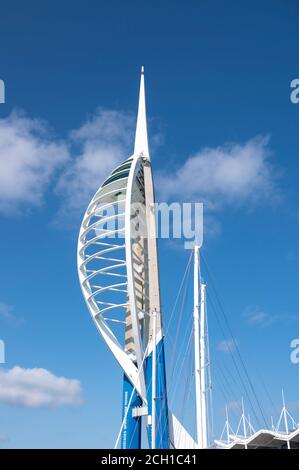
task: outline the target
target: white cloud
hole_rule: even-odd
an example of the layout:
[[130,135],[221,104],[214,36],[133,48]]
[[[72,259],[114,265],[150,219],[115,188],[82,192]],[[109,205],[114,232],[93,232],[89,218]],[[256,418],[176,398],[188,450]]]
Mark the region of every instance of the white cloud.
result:
[[0,317],[7,319],[9,319],[13,318],[13,314],[12,313],[14,309],[14,307],[3,302],[0,302]]
[[[100,109],[77,129],[70,132],[64,141],[59,141],[52,136],[43,122],[37,119],[31,119],[19,112],[14,112],[8,117],[0,120],[0,213],[23,212],[34,206],[39,206],[43,201],[50,184],[54,182],[55,192],[61,200],[60,207],[55,222],[66,226],[72,221],[74,214],[81,215],[93,194],[115,166],[130,156],[133,145],[134,120],[126,113],[111,110]],[[205,148],[187,159],[183,165],[172,172],[161,172],[157,174],[156,183],[158,190],[158,200],[201,201],[205,203],[206,213],[205,220],[211,233],[219,233],[220,227],[214,212],[226,205],[247,205],[251,207],[256,203],[271,202],[278,197],[276,174],[269,160],[268,138],[257,137],[242,144],[233,143],[215,148]]]
[[81,385],[79,381],[75,379],[69,379],[62,377],[58,377],[47,370],[40,368],[26,369],[16,366],[11,369],[0,369],[0,402],[5,404],[33,408],[44,407],[53,408],[66,405],[73,406],[79,405],[82,401],[82,394]]
[[244,316],[250,325],[255,326],[265,327],[277,322],[288,324],[291,322],[297,322],[299,319],[299,315],[287,314],[270,314],[266,312],[258,306],[250,306],[245,309]]
[[124,113],[115,111],[99,109],[91,118],[78,129],[71,132],[70,137],[75,156],[70,164],[61,175],[56,186],[56,191],[63,199],[63,204],[59,214],[59,222],[67,221],[76,211],[85,209],[92,195],[109,175],[112,169],[122,161],[131,156],[129,144],[132,143],[133,132],[132,119]]
[[31,119],[22,112],[16,111],[6,118],[0,120],[0,212],[8,214],[25,211],[32,207],[41,205],[45,195],[56,174],[56,170],[60,170],[60,175],[56,176],[55,191],[61,198],[62,203],[59,213],[59,221],[70,219],[74,212],[82,211],[95,191],[116,165],[130,156],[133,139],[133,119],[128,115],[118,111],[100,109],[76,130],[72,130],[64,141],[58,141],[49,131],[45,123],[38,119]]
[[42,121],[35,119],[31,119],[21,112],[13,112],[9,117],[0,119],[0,212],[7,214],[18,211],[25,210],[33,206],[39,206],[43,201],[44,195],[47,188],[56,169],[68,160],[68,150],[64,143],[53,141],[45,125]]
[[290,263],[297,262],[298,260],[298,253],[294,251],[290,250],[286,253],[285,257],[286,261]]
[[0,302],[0,319],[3,319],[7,321],[12,325],[18,326],[22,324],[24,322],[24,318],[19,316],[16,316],[14,312],[15,311],[15,307],[14,306],[1,301]]
[[249,307],[245,312],[245,316],[249,324],[254,325],[263,325],[271,323],[271,318],[269,314],[265,312],[257,306],[253,307]]
[[219,342],[218,347],[217,349],[222,352],[227,353],[231,353],[235,351],[236,349],[236,343],[232,340],[223,340]]
[[215,148],[206,148],[187,159],[185,163],[172,174],[167,171],[158,175],[158,187],[161,200],[176,199],[183,200],[203,201],[210,210],[220,208],[225,204],[247,204],[252,205],[258,202],[270,201],[277,198],[276,185],[276,175],[269,161],[268,137],[257,137],[242,144],[233,143]]

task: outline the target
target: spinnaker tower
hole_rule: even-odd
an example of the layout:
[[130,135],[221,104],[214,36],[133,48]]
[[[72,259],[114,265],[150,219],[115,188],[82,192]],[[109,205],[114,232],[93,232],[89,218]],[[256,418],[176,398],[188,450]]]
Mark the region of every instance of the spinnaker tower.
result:
[[134,150],[133,154],[121,163],[102,184],[90,202],[83,218],[80,230],[78,244],[78,268],[80,284],[88,308],[97,328],[115,358],[123,369],[123,414],[121,428],[117,442],[123,448],[141,448],[141,440],[142,418],[146,423],[150,448],[169,448],[170,443],[162,316],[161,309],[155,209],[155,197],[148,139],[144,79],[144,71],[142,67]]

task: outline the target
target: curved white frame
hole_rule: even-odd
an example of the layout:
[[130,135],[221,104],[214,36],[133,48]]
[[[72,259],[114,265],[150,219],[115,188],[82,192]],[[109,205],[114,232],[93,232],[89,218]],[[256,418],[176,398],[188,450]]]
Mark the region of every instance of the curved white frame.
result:
[[[128,178],[120,179],[105,186],[101,186],[92,199],[84,215],[79,234],[77,255],[79,279],[83,295],[91,315],[100,333],[118,362],[144,402],[146,404],[146,394],[144,374],[142,365],[143,349],[140,333],[139,316],[136,305],[132,259],[131,230],[131,197],[134,186],[136,171],[140,166],[141,158],[133,158]],[[116,323],[126,323],[122,319],[117,317],[112,319],[105,318],[104,313],[114,310],[126,309],[129,303],[135,343],[136,360],[125,352],[112,328],[108,324],[109,320]],[[116,202],[112,201],[102,206],[102,210],[114,204],[125,203],[125,212],[108,217],[104,217],[95,222],[90,223],[97,214],[99,210],[98,204],[101,199],[111,197],[121,191],[126,191],[126,197]],[[125,227],[121,229],[109,230],[102,229],[103,233],[97,235],[96,230],[111,218],[115,218],[117,228],[118,219],[125,218]],[[127,278],[122,282],[113,282],[105,286],[98,286],[93,283],[93,279],[104,274],[118,277]],[[120,303],[113,299],[113,294],[121,292],[128,297],[128,302]],[[111,302],[96,300],[100,293],[111,292]],[[125,244],[116,244],[112,241],[121,232],[125,233]],[[124,258],[107,258],[104,254],[122,251]],[[90,272],[87,265],[94,260],[99,260],[99,268]],[[100,243],[100,249],[91,255],[87,254],[87,249]],[[126,267],[126,275],[115,272],[119,267]],[[89,240],[86,236],[95,230],[95,236]],[[100,265],[103,260],[109,264],[103,267]],[[119,181],[123,181],[120,188]]]
[[[150,312],[140,311],[140,291],[137,286],[141,276],[143,285],[142,300],[147,306],[147,291],[149,284],[146,279],[146,273],[148,258],[144,248],[144,244],[140,247],[142,259],[138,259],[138,250],[133,248],[133,244],[141,245],[134,238],[132,227],[132,203],[137,193],[144,201],[146,197],[143,190],[138,193],[137,174],[148,167],[149,160],[143,68],[142,68],[134,151],[134,155],[114,170],[111,175],[118,175],[114,181],[106,180],[93,197],[84,215],[79,234],[77,255],[79,279],[83,295],[91,315],[101,335],[137,392],[144,404],[147,404],[144,371],[143,365],[146,346],[143,341],[150,342],[149,328],[150,322],[149,317],[145,318]],[[127,341],[131,346],[125,347],[117,338],[117,334],[113,327],[122,324],[127,326],[128,332],[132,327],[132,337],[129,332]],[[112,206],[124,204],[124,210],[112,216],[100,217],[99,212]],[[96,279],[104,275],[119,278],[116,282],[105,285],[97,285]],[[120,221],[124,221],[124,228],[108,230],[100,227],[113,219],[117,227]],[[124,234],[124,244],[118,244],[112,241],[118,236]],[[153,289],[159,290],[155,275],[151,274]],[[147,185],[151,186],[151,169],[147,168]],[[131,161],[128,175],[122,166]],[[119,317],[120,310],[126,312],[128,318],[124,319]],[[124,198],[118,201],[112,198],[119,194],[125,194]],[[105,293],[110,293],[109,302],[100,296]],[[148,201],[152,201],[153,195],[153,190],[149,189]],[[91,262],[98,264],[95,270],[88,267]],[[149,223],[145,211],[143,220],[147,227]],[[140,273],[136,274],[136,264],[142,265]],[[157,292],[155,303],[159,311],[159,296]],[[116,272],[119,268],[126,269],[126,274]],[[119,293],[127,300],[119,302]],[[156,256],[156,251],[151,248],[152,258]],[[114,318],[109,318],[104,315],[114,313]],[[158,263],[152,259],[150,264],[154,266]],[[141,327],[146,325],[146,331],[141,332]],[[113,253],[118,253],[119,257],[115,259]],[[93,253],[89,254],[90,249],[94,249]],[[149,270],[156,273],[156,268]],[[99,218],[94,223],[93,218]],[[104,262],[109,264],[103,267]]]

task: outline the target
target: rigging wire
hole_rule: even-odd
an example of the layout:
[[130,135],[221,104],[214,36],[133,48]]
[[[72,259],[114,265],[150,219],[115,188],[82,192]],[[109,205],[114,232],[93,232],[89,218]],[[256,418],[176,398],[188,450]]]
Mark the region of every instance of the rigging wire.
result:
[[[168,323],[165,329],[164,339],[169,335],[169,331],[171,324],[181,292],[183,288],[186,278],[188,279],[192,257],[192,252],[191,252],[181,283],[175,302],[174,306],[171,313]],[[132,400],[136,385],[133,390],[130,398],[128,407],[122,423],[121,427],[115,446],[118,446],[121,435],[122,430],[126,419],[130,403]],[[157,427],[158,429],[162,418],[162,406],[160,412],[157,422]],[[142,365],[145,360],[149,344],[149,342],[143,357]],[[137,419],[134,427],[134,431],[132,434],[132,439],[138,424]],[[157,362],[162,352],[160,350],[157,355]],[[149,383],[149,387],[151,387],[152,379],[150,377]],[[177,329],[176,339],[177,339],[178,333],[178,326]],[[188,286],[188,281],[185,287],[186,292],[186,286]],[[181,311],[182,315],[183,308],[182,306]],[[186,293],[185,293],[184,298],[186,297]]]
[[[247,387],[244,380],[237,362],[232,350],[232,349],[229,345],[228,347],[232,361],[243,389],[254,416],[258,424],[260,425],[260,420],[256,412]],[[212,308],[212,310],[214,314],[220,329],[223,337],[225,340],[227,337],[223,327],[211,296],[209,295],[208,294],[209,300],[209,304]]]
[[271,406],[270,407],[271,411],[275,413],[276,411],[276,406],[271,395],[267,386],[262,376],[258,367],[256,365],[256,372],[264,390],[268,400],[269,400]]
[[[176,395],[177,387],[179,383],[179,380],[182,375],[182,373],[184,370],[183,368],[187,359],[190,347],[191,347],[191,341],[193,332],[192,330],[192,326],[189,321],[189,324],[190,328],[186,328],[183,342],[184,350],[181,360],[177,359],[175,369],[175,377],[170,386],[171,391],[173,396],[172,400],[172,404],[173,403],[175,395]],[[187,334],[189,330],[189,336],[187,337],[186,332]],[[187,338],[187,342],[186,341]]]
[[206,328],[206,332],[207,362],[208,368],[207,366],[208,393],[209,391],[208,398],[208,415],[207,413],[208,419],[208,439],[210,442],[213,440],[214,434],[214,420],[213,397],[212,383],[211,370],[211,361],[210,350],[209,333],[209,329],[208,314],[205,315]]
[[[173,344],[170,365],[168,372],[168,380],[171,384],[168,388],[169,401],[173,404],[179,377],[181,377],[182,370],[190,349],[192,333],[192,328],[186,327],[182,343],[180,347],[183,348],[187,338],[188,331],[190,331],[188,341],[181,360],[181,364],[179,364],[179,355],[176,354],[177,350],[177,342],[183,315],[189,284],[189,279],[191,263],[193,255],[193,251],[191,251],[183,277],[180,285],[173,309],[172,310],[165,332],[164,339],[169,338],[171,324],[177,307],[180,296],[183,290],[181,306],[180,305],[179,321],[176,322],[175,339]],[[178,373],[177,371],[174,383],[173,380],[174,373],[179,366]],[[160,422],[162,413],[162,409],[161,409],[158,423]],[[170,391],[173,387],[172,397],[170,399]],[[174,362],[174,357],[177,360]],[[186,326],[189,326],[188,322]],[[164,426],[166,426],[165,422]]]
[[[240,350],[234,336],[227,316],[225,311],[221,300],[215,285],[215,282],[206,261],[204,257],[202,256],[203,261],[205,266],[205,269],[211,281],[211,284],[215,294],[216,299],[223,317],[228,331],[233,342],[236,351],[240,361],[242,367],[250,388],[258,407],[261,415],[266,427],[268,427],[267,421],[264,414],[262,407],[257,395],[252,381],[248,372],[247,367],[243,358],[240,352]],[[254,412],[254,413],[256,417],[256,413]]]
[[[179,413],[181,424],[182,422],[183,424],[185,415],[187,402],[189,401],[189,398],[191,390],[191,385],[192,383],[190,379],[191,379],[192,374],[188,373],[187,372],[187,367],[185,370],[185,379],[184,390],[181,405],[180,415]],[[182,428],[180,428],[179,441],[181,440],[181,436]],[[191,347],[189,351],[189,357],[191,353]]]
[[[226,403],[228,406],[231,402],[231,398],[232,400],[233,398],[235,405],[236,403],[241,410],[241,406],[239,403],[239,398],[237,397],[232,389],[231,385],[227,378],[227,377],[223,371],[223,369],[217,365],[217,369],[219,370],[220,374],[217,376],[221,382],[223,387],[223,389],[225,389],[227,393],[228,400]],[[234,413],[236,413],[235,408],[232,408]],[[236,418],[238,418],[237,414],[236,414]]]
[[183,316],[186,298],[188,287],[188,282],[190,271],[191,262],[192,258],[192,254],[191,253],[187,267],[187,272],[186,281],[183,293],[182,302],[179,315],[179,319],[177,324],[174,343],[171,357],[169,371],[170,369],[170,380],[172,379],[174,370],[174,362],[175,354],[177,347],[177,343],[181,325]]
[[187,276],[189,275],[191,260],[192,262],[193,252],[191,251],[187,265],[181,282],[176,298],[170,317],[167,323],[165,328],[165,332],[164,336],[165,338],[168,334],[169,329],[171,325],[172,321],[178,302],[181,292],[183,288],[186,277]]
[[[222,395],[223,398],[225,403],[228,404],[230,401],[230,396],[228,391],[225,385],[224,385],[222,377],[219,375],[215,376],[215,382],[216,382],[221,395]],[[237,421],[239,420],[239,416],[236,412],[235,408],[232,408],[234,414]]]

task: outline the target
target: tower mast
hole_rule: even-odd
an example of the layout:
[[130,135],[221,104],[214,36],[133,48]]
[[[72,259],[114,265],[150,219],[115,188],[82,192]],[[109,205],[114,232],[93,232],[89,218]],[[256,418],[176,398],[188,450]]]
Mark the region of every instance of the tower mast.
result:
[[203,448],[207,448],[207,420],[206,397],[206,367],[207,363],[206,356],[206,344],[205,340],[206,334],[205,328],[206,322],[206,285],[200,281],[200,393],[201,391],[200,398],[202,410],[202,440]]
[[[196,407],[196,415],[197,443],[199,448],[207,448],[207,424],[206,401],[206,382],[205,378],[206,366],[206,353],[205,330],[206,319],[205,316],[205,305],[206,301],[205,296],[205,290],[206,286],[202,283],[199,275],[200,267],[200,247],[197,245],[194,246],[194,311],[193,315],[194,325],[194,349],[195,371],[195,385]],[[200,293],[200,303],[199,300],[199,291]]]
[[194,248],[194,312],[193,316],[194,324],[194,350],[195,372],[195,386],[196,408],[196,419],[197,439],[197,443],[199,448],[203,448],[202,423],[202,412],[200,396],[201,395],[200,376],[200,356],[199,333],[199,246],[195,245]]
[[134,160],[142,161],[142,171],[144,184],[145,212],[147,231],[147,238],[144,243],[146,248],[146,260],[144,284],[145,294],[142,308],[148,314],[145,318],[143,336],[144,343],[150,345],[145,362],[145,368],[147,396],[147,426],[149,446],[154,449],[169,448],[168,402],[167,398],[166,373],[164,350],[164,341],[160,295],[157,236],[155,205],[155,197],[149,148],[147,126],[144,68],[142,65],[141,71],[139,99],[134,150]]

